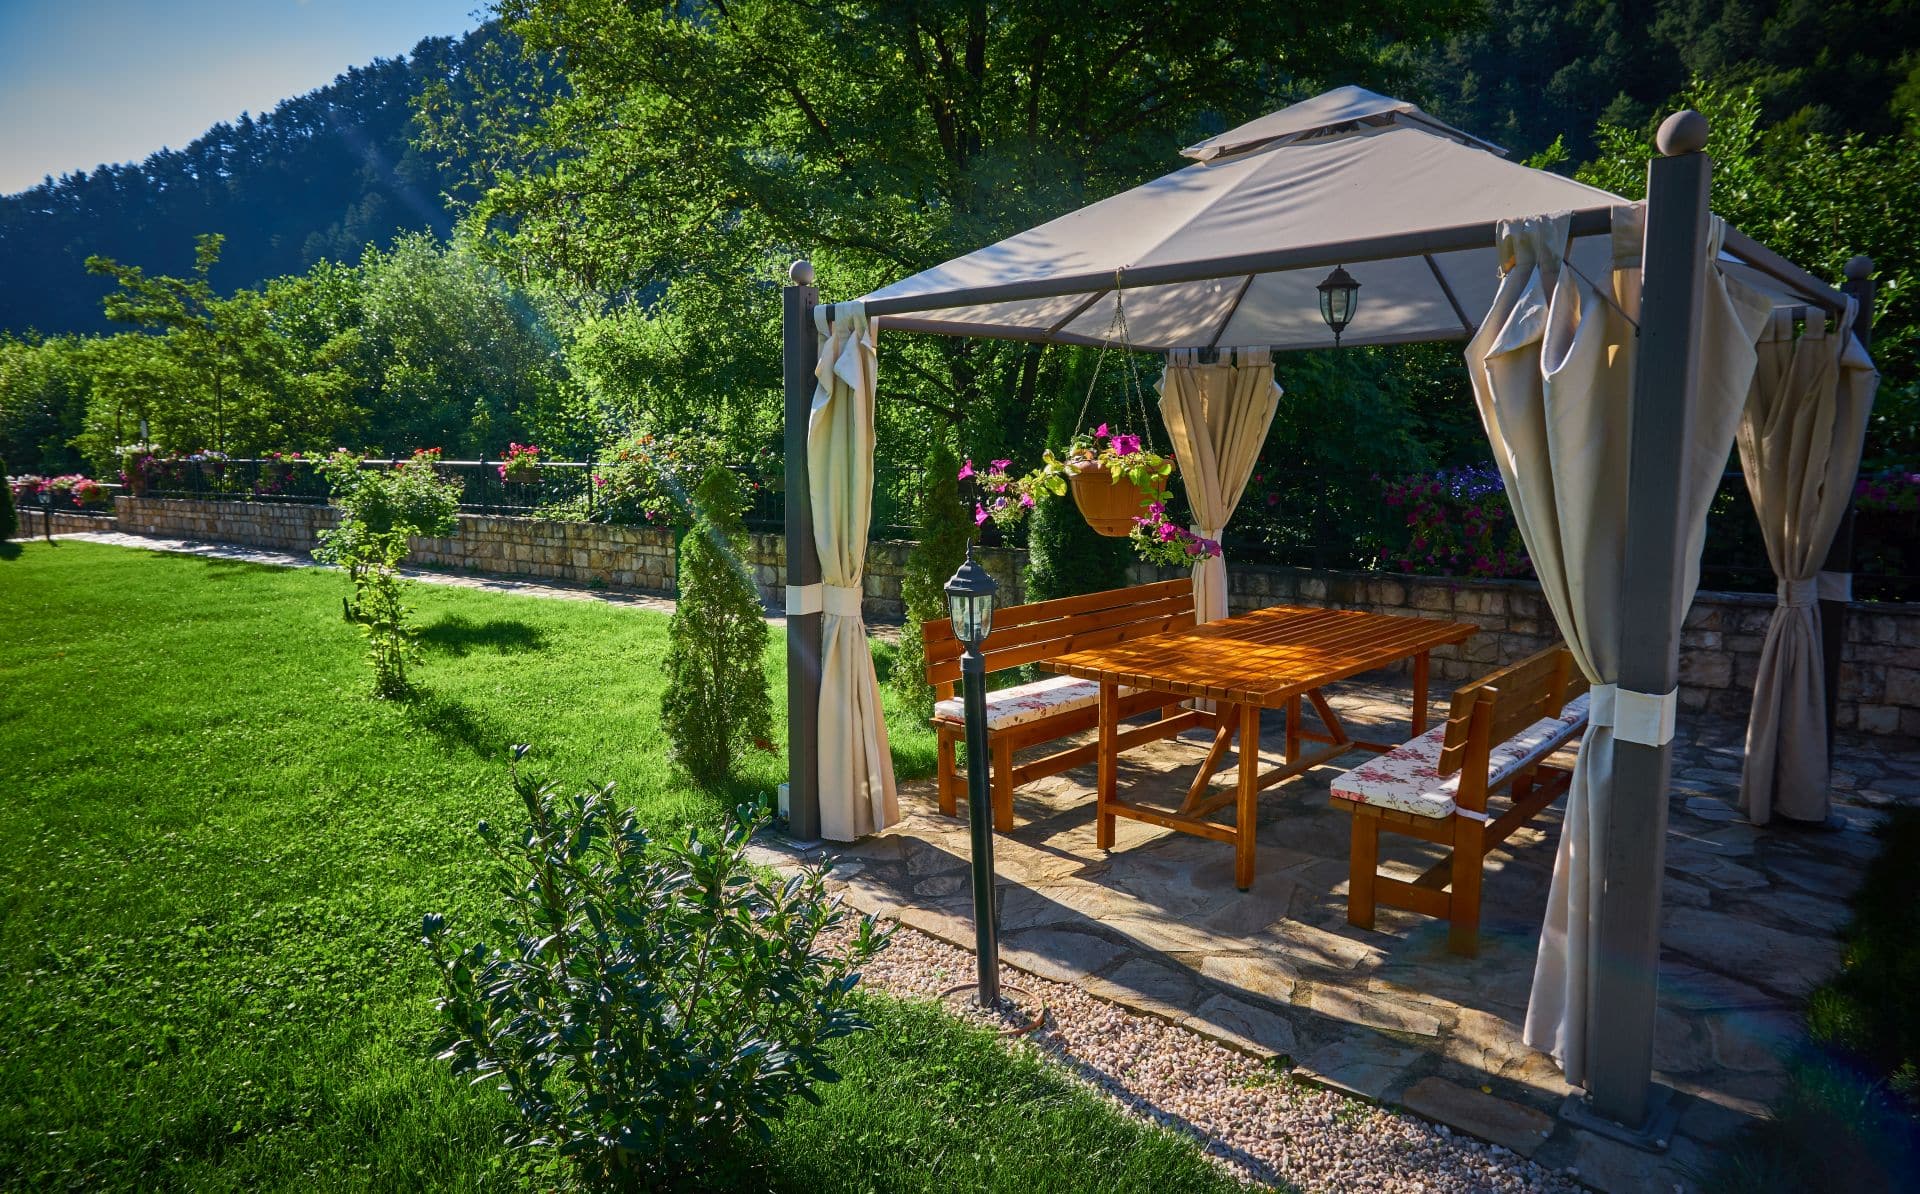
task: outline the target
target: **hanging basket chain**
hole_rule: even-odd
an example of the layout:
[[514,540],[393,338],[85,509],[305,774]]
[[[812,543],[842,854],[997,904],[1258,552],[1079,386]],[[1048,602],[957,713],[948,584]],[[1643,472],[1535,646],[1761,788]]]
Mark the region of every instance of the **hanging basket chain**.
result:
[[1084,430],[1088,411],[1106,355],[1117,338],[1127,360],[1128,374],[1124,387],[1123,412],[1128,419],[1139,418],[1143,442],[1149,450],[1154,450],[1152,425],[1131,346],[1125,317],[1122,282],[1122,270],[1116,268],[1114,288],[1114,312],[1103,340],[1082,406],[1075,420],[1075,436]]

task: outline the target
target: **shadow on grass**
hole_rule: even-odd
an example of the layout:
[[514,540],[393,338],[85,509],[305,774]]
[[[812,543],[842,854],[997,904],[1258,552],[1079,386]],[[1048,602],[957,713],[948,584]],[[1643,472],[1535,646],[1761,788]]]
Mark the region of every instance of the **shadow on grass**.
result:
[[9,540],[0,542],[0,560],[12,560],[18,558],[22,553],[23,549],[19,543]]
[[456,656],[464,656],[477,649],[488,649],[499,654],[516,654],[542,650],[546,644],[544,633],[532,624],[512,618],[495,619],[485,622],[476,622],[462,615],[451,614],[419,631],[419,640],[424,646]]
[[495,757],[506,749],[508,735],[498,725],[457,698],[413,688],[404,698],[409,722],[445,743],[466,748],[481,758]]

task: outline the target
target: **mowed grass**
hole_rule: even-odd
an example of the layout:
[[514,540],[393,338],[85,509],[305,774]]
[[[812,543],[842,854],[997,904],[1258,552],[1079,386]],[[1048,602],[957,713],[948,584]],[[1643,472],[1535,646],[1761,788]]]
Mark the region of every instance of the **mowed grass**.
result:
[[[372,701],[358,631],[340,619],[338,574],[275,569],[69,542],[25,545],[0,561],[0,1134],[0,1186],[142,1189],[512,1189],[543,1182],[498,1142],[508,1109],[499,1094],[452,1080],[432,1057],[431,975],[415,942],[421,913],[438,910],[463,929],[493,914],[474,822],[519,817],[504,771],[508,744],[531,742],[539,771],[570,784],[611,781],[657,834],[716,823],[730,803],[770,789],[785,772],[781,754],[749,758],[735,792],[701,793],[676,774],[657,724],[667,617],[642,611],[422,585],[412,591],[426,654],[412,702]],[[743,1145],[736,1185],[797,1190],[1185,1190],[1231,1186],[1190,1144],[1123,1118],[1081,1089],[931,1009],[873,999],[878,1030],[839,1049],[845,1079],[780,1127],[771,1151]],[[900,774],[927,772],[933,749],[924,728],[891,719]],[[769,655],[778,722],[784,686],[778,641]]]

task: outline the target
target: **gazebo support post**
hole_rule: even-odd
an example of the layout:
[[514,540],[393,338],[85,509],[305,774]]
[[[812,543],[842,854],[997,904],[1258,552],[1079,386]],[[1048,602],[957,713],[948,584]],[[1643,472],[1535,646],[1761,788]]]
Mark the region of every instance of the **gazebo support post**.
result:
[[[1833,751],[1841,665],[1845,646],[1848,600],[1822,598],[1819,602],[1822,639],[1826,721],[1830,768]],[[1841,291],[1853,297],[1858,303],[1852,329],[1864,348],[1871,350],[1875,288],[1871,277],[1873,262],[1865,256],[1857,256],[1847,261]],[[1854,561],[1854,510],[1849,496],[1849,503],[1822,565],[1822,571],[1852,574]]]
[[788,832],[795,841],[812,842],[820,839],[818,736],[822,638],[822,615],[817,606],[812,612],[799,612],[794,590],[821,583],[821,567],[813,530],[807,443],[818,349],[812,312],[819,299],[810,262],[799,260],[790,267],[790,284],[783,289],[785,521],[788,767]]
[[[1697,397],[1707,266],[1711,159],[1705,152],[1707,121],[1697,113],[1682,112],[1663,123],[1657,142],[1661,155],[1649,163],[1638,349],[1632,387],[1625,558],[1621,578],[1621,622],[1618,687],[1624,704],[1628,693],[1668,694],[1677,686],[1678,626],[1684,614],[1687,535],[1679,520]],[[1628,741],[1616,736],[1596,935],[1598,954],[1588,1015],[1588,1110],[1644,1147],[1664,1147],[1671,1132],[1667,1091],[1651,1083],[1671,744]]]

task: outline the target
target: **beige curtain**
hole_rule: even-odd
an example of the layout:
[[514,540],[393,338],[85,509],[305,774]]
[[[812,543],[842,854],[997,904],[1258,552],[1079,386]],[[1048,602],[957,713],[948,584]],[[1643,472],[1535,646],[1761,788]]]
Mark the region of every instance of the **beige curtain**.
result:
[[[1271,351],[1262,347],[1222,352],[1220,363],[1202,364],[1199,350],[1170,351],[1158,387],[1161,416],[1173,446],[1181,480],[1195,519],[1194,534],[1219,541],[1256,464],[1283,390],[1273,379]],[[1199,562],[1194,569],[1194,596],[1197,621],[1206,622],[1227,616],[1228,578],[1223,554]]]
[[[1595,959],[1594,927],[1605,878],[1601,869],[1614,770],[1613,685],[1618,676],[1618,641],[1625,615],[1619,603],[1628,495],[1629,422],[1644,222],[1644,209],[1636,204],[1614,209],[1612,276],[1589,281],[1565,265],[1570,217],[1566,213],[1502,222],[1498,233],[1503,275],[1491,309],[1465,352],[1475,400],[1537,575],[1562,635],[1595,691],[1591,721],[1577,755],[1542,933],[1523,1039],[1557,1058],[1570,1083],[1583,1084],[1588,1068],[1587,1018]],[[1686,598],[1695,588],[1706,510],[1725,462],[1753,368],[1752,340],[1767,312],[1766,299],[1712,270],[1706,295],[1699,400],[1688,451],[1690,487],[1676,516],[1688,533]],[[1724,227],[1715,219],[1708,253],[1716,256]]]
[[829,324],[825,305],[814,308],[820,346],[807,446],[815,541],[821,561],[822,581],[819,597],[801,594],[802,610],[819,609],[823,615],[818,743],[821,833],[828,840],[851,841],[898,821],[897,798],[877,679],[861,613],[863,565],[867,550],[874,475],[876,360],[872,326],[861,303],[835,304]]
[[1742,782],[1742,805],[1752,822],[1763,825],[1774,816],[1821,822],[1828,814],[1828,760],[1825,691],[1818,600],[1823,579],[1818,573],[1851,495],[1878,376],[1863,346],[1851,332],[1852,302],[1831,335],[1817,312],[1798,336],[1792,311],[1776,311],[1757,345],[1759,359],[1737,439],[1744,474],[1778,584],[1778,600],[1762,650],[1748,730]]

